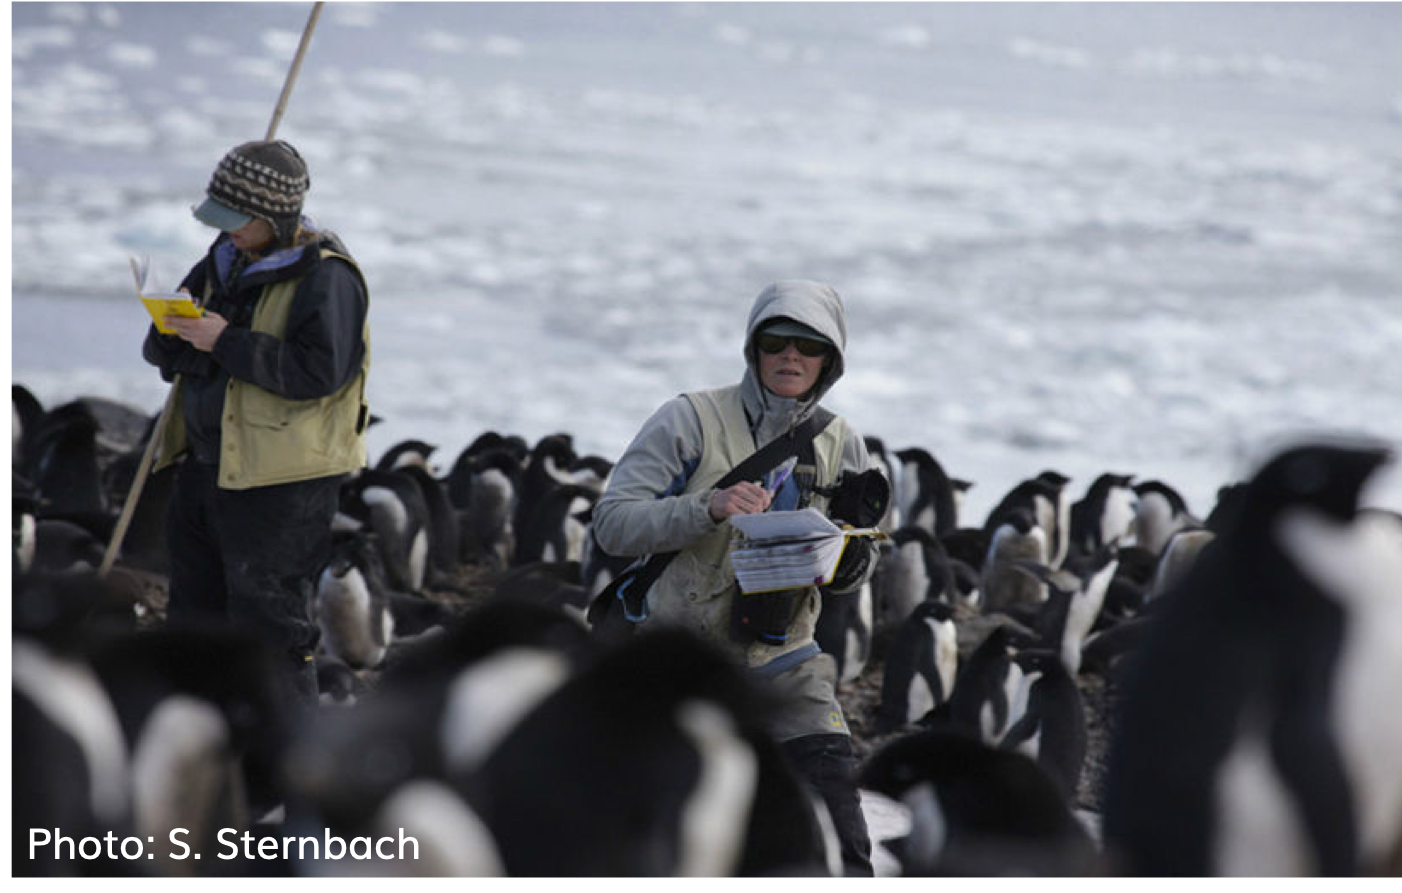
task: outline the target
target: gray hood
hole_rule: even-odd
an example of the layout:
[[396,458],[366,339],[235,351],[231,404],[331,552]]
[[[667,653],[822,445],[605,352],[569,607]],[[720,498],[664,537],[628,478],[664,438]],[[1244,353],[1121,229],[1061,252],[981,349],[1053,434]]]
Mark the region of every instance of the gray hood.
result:
[[[830,285],[808,280],[780,280],[766,287],[755,300],[749,315],[744,346],[744,355],[747,369],[742,386],[744,404],[756,423],[756,441],[761,444],[786,431],[811,414],[823,397],[844,373],[846,336],[845,311],[841,297]],[[833,362],[824,372],[805,401],[778,397],[762,387],[759,382],[757,359],[752,343],[753,336],[767,321],[777,317],[787,317],[808,326],[828,338],[836,347]]]

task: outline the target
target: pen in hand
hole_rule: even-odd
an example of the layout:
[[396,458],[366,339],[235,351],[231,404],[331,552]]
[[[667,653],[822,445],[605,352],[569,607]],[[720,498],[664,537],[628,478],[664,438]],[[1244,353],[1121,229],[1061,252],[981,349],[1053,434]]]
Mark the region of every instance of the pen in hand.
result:
[[776,495],[781,486],[788,478],[796,466],[798,460],[798,456],[791,456],[769,473],[769,482],[765,488],[772,496]]

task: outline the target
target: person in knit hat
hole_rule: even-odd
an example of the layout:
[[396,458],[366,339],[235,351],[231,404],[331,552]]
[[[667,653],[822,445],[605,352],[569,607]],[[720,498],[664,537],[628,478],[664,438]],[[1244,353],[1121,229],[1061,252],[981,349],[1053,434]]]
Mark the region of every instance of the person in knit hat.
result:
[[197,318],[166,317],[172,336],[149,328],[142,354],[175,389],[153,469],[176,468],[166,532],[170,567],[167,623],[202,622],[214,616],[251,628],[285,657],[286,678],[299,700],[312,704],[317,697],[313,655],[320,633],[310,614],[315,581],[330,557],[331,527],[343,478],[365,466],[366,386],[369,368],[368,291],[360,269],[340,239],[301,213],[310,180],[306,163],[289,142],[247,141],[222,157],[193,216],[219,232],[203,258],[191,268],[179,287],[200,302],[205,314]]
[[218,164],[207,188],[207,199],[193,211],[197,219],[214,228],[232,233],[240,231],[255,219],[265,221],[272,230],[273,241],[280,245],[291,244],[300,221],[303,201],[310,184],[307,168],[299,153],[284,140],[247,142],[230,150]]

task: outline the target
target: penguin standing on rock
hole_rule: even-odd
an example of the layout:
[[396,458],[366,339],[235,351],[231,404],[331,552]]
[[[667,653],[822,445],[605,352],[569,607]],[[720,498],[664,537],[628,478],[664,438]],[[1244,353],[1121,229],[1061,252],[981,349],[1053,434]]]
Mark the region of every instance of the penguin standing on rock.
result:
[[839,683],[851,682],[859,678],[871,658],[873,646],[874,592],[872,581],[868,581],[855,591],[846,593],[836,593],[823,589],[822,610],[816,622],[814,638],[823,652],[831,655],[837,663]]
[[1014,510],[1023,509],[1028,511],[1047,536],[1047,562],[1050,567],[1059,568],[1066,555],[1069,538],[1069,500],[1065,493],[1065,485],[1070,479],[1054,471],[1044,471],[1039,477],[1023,481],[1010,490],[990,513],[983,528],[990,536],[1002,525]]
[[415,592],[423,589],[428,569],[430,534],[429,512],[421,488],[411,477],[400,472],[366,469],[342,488],[341,512],[373,531],[381,549],[388,582],[394,589]]
[[901,466],[899,491],[903,501],[899,509],[903,525],[921,527],[938,536],[953,530],[958,527],[957,506],[954,485],[939,462],[927,450],[914,447],[895,452],[895,456]]
[[1176,490],[1160,481],[1147,481],[1133,486],[1137,499],[1133,517],[1132,528],[1136,544],[1159,556],[1171,537],[1179,531],[1201,527],[1201,522],[1192,516],[1183,497]]
[[875,600],[875,632],[880,639],[890,635],[905,621],[917,604],[930,600],[952,601],[955,588],[947,557],[940,541],[924,528],[909,526],[897,530],[891,537],[892,549],[879,566],[873,581]]
[[1057,785],[1068,803],[1074,802],[1087,748],[1086,724],[1083,700],[1072,673],[1068,671],[1061,656],[1052,650],[1024,650],[1016,657],[1029,685],[1025,709],[1008,730],[1002,741],[1002,746],[1025,754],[1037,762]]
[[1016,702],[1023,674],[1014,659],[1019,649],[1014,643],[1016,634],[1007,625],[999,625],[990,631],[959,670],[946,714],[953,725],[990,744],[998,744],[1023,707]]
[[448,496],[458,514],[460,535],[459,557],[464,563],[487,564],[497,570],[505,570],[515,549],[516,531],[513,521],[522,475],[521,463],[510,450],[502,448],[492,448],[459,460],[448,480]]
[[928,600],[917,605],[898,630],[885,659],[881,692],[881,702],[877,712],[876,731],[884,733],[915,724],[949,698],[953,691],[958,665],[958,642],[952,607],[940,601]]
[[1386,871],[1402,837],[1402,779],[1395,767],[1402,740],[1395,685],[1402,676],[1402,604],[1396,584],[1402,577],[1402,527],[1393,516],[1359,510],[1360,489],[1391,454],[1374,443],[1312,443],[1284,450],[1265,464],[1221,518],[1218,536],[1174,589],[1159,599],[1127,681],[1110,758],[1104,827],[1106,844],[1128,873],[1154,875],[1342,875]]
[[1070,551],[1072,555],[1086,556],[1092,555],[1103,546],[1130,535],[1137,497],[1131,485],[1134,476],[1107,473],[1099,476],[1092,484],[1084,498],[1070,506],[1071,536]]
[[316,617],[321,634],[319,648],[354,669],[373,669],[383,662],[394,633],[394,619],[390,609],[381,562],[371,533],[336,533],[333,538],[332,558],[317,579],[315,600]]
[[1025,508],[1017,508],[1008,513],[991,535],[988,553],[983,565],[980,588],[987,611],[1007,611],[1039,604],[1047,600],[1046,583],[1025,569],[1028,564],[1042,566],[1047,565],[1047,540],[1045,530],[1037,524],[1031,512]]
[[1029,567],[1029,572],[1043,579],[1048,588],[1048,600],[1042,607],[1036,626],[1045,646],[1058,654],[1066,670],[1073,676],[1079,672],[1083,645],[1102,609],[1108,589],[1118,566],[1117,550],[1113,545],[1101,549],[1080,575],[1064,570],[1052,571],[1046,568]]

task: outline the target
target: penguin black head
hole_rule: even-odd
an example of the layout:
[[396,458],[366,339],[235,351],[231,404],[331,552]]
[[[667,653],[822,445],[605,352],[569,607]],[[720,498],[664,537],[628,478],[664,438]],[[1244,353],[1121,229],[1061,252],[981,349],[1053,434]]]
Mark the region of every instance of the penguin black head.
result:
[[1010,525],[1021,535],[1028,535],[1037,524],[1032,512],[1025,508],[1018,508],[1005,515],[1002,520],[1003,524]]
[[1241,509],[1244,517],[1253,516],[1257,519],[1270,517],[1287,506],[1310,507],[1342,522],[1350,521],[1357,515],[1362,488],[1374,472],[1393,457],[1391,451],[1381,444],[1357,442],[1353,443],[1310,443],[1286,449],[1267,462],[1248,484]]

